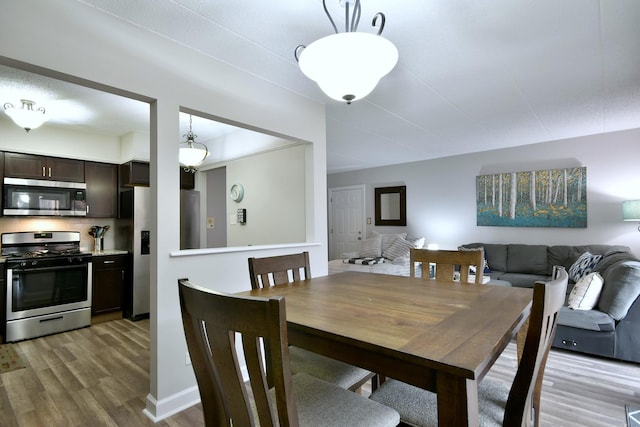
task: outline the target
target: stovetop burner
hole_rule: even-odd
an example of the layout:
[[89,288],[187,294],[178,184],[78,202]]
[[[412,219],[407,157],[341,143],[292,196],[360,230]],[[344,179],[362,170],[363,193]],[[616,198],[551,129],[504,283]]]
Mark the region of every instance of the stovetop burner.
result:
[[4,233],[1,237],[1,255],[13,259],[20,259],[49,258],[71,256],[84,255],[80,250],[80,232],[69,232],[53,231],[51,232],[26,232]]

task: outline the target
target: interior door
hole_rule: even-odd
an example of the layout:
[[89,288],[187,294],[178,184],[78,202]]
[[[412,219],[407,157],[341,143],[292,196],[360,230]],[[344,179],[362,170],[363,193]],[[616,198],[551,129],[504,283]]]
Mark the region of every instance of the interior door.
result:
[[330,211],[329,224],[329,259],[337,259],[342,254],[346,252],[358,252],[361,247],[361,242],[365,235],[364,202],[364,185],[329,189],[329,196]]

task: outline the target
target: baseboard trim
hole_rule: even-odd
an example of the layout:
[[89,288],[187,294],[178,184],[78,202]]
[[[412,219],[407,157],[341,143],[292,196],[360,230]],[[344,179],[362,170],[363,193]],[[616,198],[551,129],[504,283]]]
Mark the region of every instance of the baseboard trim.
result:
[[199,391],[197,386],[193,386],[182,391],[160,400],[160,401],[150,394],[147,395],[146,400],[146,407],[143,411],[144,414],[155,423],[182,411],[200,402],[200,398]]

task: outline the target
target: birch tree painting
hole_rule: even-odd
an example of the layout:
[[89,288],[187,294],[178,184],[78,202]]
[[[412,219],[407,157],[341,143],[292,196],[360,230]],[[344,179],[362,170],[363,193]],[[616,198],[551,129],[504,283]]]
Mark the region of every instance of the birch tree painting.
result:
[[482,226],[547,227],[562,227],[583,228],[587,226],[586,167],[505,173],[479,176],[476,178],[477,206],[477,225]]

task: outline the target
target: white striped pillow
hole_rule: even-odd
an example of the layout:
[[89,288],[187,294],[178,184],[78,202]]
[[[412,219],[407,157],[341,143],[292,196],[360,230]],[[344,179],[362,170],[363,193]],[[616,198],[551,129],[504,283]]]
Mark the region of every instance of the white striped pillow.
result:
[[401,237],[397,237],[389,248],[383,251],[382,255],[385,258],[392,260],[403,257],[409,257],[410,249],[414,247],[414,245],[412,242],[408,241]]
[[360,252],[359,257],[381,257],[381,237],[378,235],[371,238],[362,241],[362,247]]

